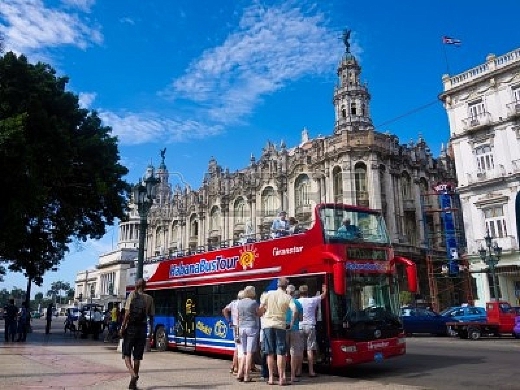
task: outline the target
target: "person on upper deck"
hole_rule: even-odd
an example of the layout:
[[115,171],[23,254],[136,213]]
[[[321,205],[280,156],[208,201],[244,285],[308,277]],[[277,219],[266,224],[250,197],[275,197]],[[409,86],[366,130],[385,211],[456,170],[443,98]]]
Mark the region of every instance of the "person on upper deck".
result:
[[284,211],[279,212],[279,218],[273,221],[271,228],[271,232],[272,238],[284,237],[285,236],[289,234],[289,222],[286,218],[288,214]]
[[343,221],[337,232],[340,237],[347,239],[352,239],[361,238],[361,234],[359,228],[355,225],[351,224],[351,220],[347,216]]

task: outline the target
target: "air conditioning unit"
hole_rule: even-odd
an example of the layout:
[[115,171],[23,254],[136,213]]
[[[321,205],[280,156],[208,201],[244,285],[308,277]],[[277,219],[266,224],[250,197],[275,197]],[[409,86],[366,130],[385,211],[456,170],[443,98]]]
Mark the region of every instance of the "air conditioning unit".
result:
[[477,174],[477,178],[481,178],[481,179],[486,177],[486,173],[484,172],[478,172]]
[[479,125],[479,121],[477,119],[473,119],[470,121],[470,125],[473,126],[477,126]]

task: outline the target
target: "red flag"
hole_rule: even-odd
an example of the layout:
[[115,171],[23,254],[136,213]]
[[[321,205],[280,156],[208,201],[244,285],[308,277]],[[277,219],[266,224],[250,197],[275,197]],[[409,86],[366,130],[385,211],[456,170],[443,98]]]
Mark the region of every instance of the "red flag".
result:
[[459,45],[461,44],[461,40],[454,38],[446,36],[443,36],[442,39],[443,44]]

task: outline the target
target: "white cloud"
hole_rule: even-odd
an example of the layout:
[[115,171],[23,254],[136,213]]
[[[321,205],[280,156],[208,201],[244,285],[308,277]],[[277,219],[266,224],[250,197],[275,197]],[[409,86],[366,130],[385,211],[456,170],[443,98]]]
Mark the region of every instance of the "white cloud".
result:
[[120,23],[124,23],[132,25],[135,25],[136,22],[131,18],[129,17],[124,17],[119,19]]
[[322,13],[315,10],[307,12],[291,3],[269,8],[256,3],[244,11],[237,30],[228,36],[221,46],[206,50],[202,55],[187,68],[184,75],[173,82],[172,88],[168,93],[174,98],[187,99],[207,107],[207,116],[216,122],[228,124],[237,122],[252,112],[262,97],[284,88],[287,84],[304,76],[330,74],[337,62],[341,48],[340,33],[327,28],[327,21]]
[[67,6],[74,8],[77,8],[85,12],[90,12],[90,11],[96,0],[62,0],[62,3]]
[[[98,28],[89,25],[77,15],[64,12],[60,10],[45,7],[43,0],[11,0],[0,2],[0,33],[5,39],[5,49],[27,54],[50,47],[55,47],[63,45],[72,45],[83,49],[92,44],[100,44],[104,38]],[[85,1],[77,3],[88,3]]]
[[208,125],[194,120],[177,118],[176,119],[161,117],[154,113],[135,113],[127,112],[119,114],[113,112],[100,110],[99,115],[105,125],[111,126],[113,130],[112,134],[118,136],[120,142],[124,145],[134,145],[152,142],[183,142],[192,139],[198,139],[216,135],[223,132],[223,127],[220,125]]
[[80,92],[78,95],[79,107],[89,109],[91,106],[97,95],[96,93],[90,93]]

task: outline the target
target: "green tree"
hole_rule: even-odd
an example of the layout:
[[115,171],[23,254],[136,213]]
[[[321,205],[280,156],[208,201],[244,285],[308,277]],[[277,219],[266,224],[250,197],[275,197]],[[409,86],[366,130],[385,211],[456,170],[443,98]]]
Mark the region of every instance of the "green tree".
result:
[[110,127],[103,126],[97,114],[79,107],[77,95],[65,90],[69,78],[56,76],[54,69],[44,63],[30,64],[25,56],[8,52],[0,58],[0,188],[4,189],[0,205],[0,259],[8,263],[10,270],[24,273],[27,278],[27,294],[29,299],[31,282],[41,285],[45,271],[57,268],[73,240],[99,239],[103,236],[107,225],[113,225],[115,218],[124,218],[129,184],[121,178],[129,172],[119,161],[117,138],[112,136]]

